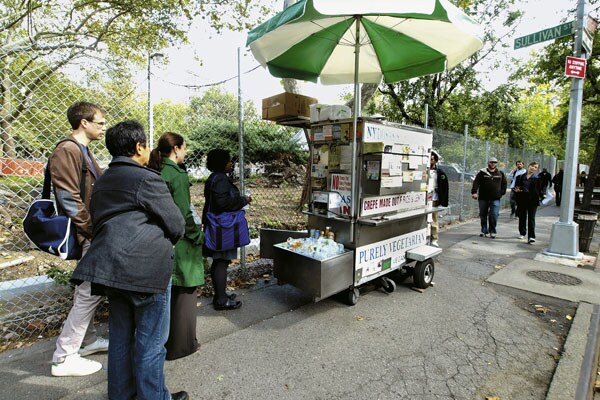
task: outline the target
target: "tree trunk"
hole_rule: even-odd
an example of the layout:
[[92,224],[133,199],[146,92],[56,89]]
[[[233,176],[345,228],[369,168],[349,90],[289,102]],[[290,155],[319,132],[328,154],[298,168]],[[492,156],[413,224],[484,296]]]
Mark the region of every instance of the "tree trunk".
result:
[[594,157],[592,162],[590,168],[587,181],[584,188],[583,198],[581,208],[584,210],[590,210],[591,206],[591,201],[593,197],[593,191],[595,184],[596,177],[600,169],[600,141],[598,138],[597,140]]

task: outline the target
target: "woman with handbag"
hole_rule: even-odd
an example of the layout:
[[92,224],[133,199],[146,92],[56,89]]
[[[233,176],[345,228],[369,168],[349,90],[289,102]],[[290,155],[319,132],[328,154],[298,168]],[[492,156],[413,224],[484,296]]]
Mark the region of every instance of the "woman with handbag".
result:
[[191,203],[189,178],[185,169],[182,165],[186,156],[186,145],[183,137],[176,133],[167,132],[160,137],[156,148],[151,151],[148,167],[160,171],[162,178],[166,183],[175,203],[184,217],[185,223],[185,236],[176,243],[174,251],[174,263],[172,281],[170,331],[168,340],[165,346],[167,350],[166,360],[174,360],[184,357],[197,351],[200,346],[196,337],[196,329],[198,286],[204,285],[204,263],[202,249],[204,234],[194,221]]
[[540,203],[540,198],[542,198],[542,185],[541,180],[537,172],[539,168],[539,163],[535,162],[531,162],[528,166],[527,172],[518,176],[515,181],[515,186],[513,190],[516,196],[517,207],[519,222],[519,238],[524,239],[526,234],[530,245],[536,242],[535,226],[535,219],[537,208]]
[[[205,202],[202,219],[207,237],[203,250],[205,255],[213,259],[210,271],[214,289],[213,306],[215,310],[231,310],[239,308],[242,303],[235,299],[236,294],[226,294],[227,269],[231,260],[237,258],[237,247],[233,245],[226,246],[221,243],[214,243],[216,238],[210,237],[212,232],[219,230],[224,231],[220,226],[215,226],[220,218],[230,216],[234,218],[238,217],[243,219],[242,224],[246,224],[245,234],[247,235],[247,222],[236,211],[240,210],[252,201],[251,196],[243,196],[227,174],[232,173],[234,164],[228,151],[221,149],[212,149],[207,156],[207,167],[211,172],[204,189]],[[243,246],[248,243],[236,243]],[[209,244],[213,249],[209,248]]]

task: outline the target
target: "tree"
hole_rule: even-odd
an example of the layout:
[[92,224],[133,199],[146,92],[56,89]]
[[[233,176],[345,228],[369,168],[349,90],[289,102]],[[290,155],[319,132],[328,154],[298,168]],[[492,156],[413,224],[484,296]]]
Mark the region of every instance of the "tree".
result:
[[5,154],[12,157],[16,154],[12,126],[27,108],[30,100],[36,96],[43,97],[39,92],[50,78],[65,67],[80,63],[85,66],[84,76],[93,68],[125,71],[131,63],[141,64],[146,62],[146,55],[151,51],[187,40],[187,30],[192,19],[197,16],[205,17],[216,31],[223,29],[249,29],[253,12],[264,7],[247,0],[222,3],[197,2],[193,0],[79,0],[72,1],[52,0],[37,0],[21,1],[7,0],[0,7],[0,137],[2,144],[0,155]]
[[[239,131],[237,98],[232,93],[222,93],[218,87],[212,87],[201,96],[191,98],[186,120],[189,127],[190,159],[197,162],[210,150],[216,148],[223,148],[234,154],[239,154]],[[305,161],[306,157],[305,152],[300,148],[300,144],[292,140],[295,132],[291,129],[261,120],[251,101],[247,101],[244,105],[244,160],[249,163],[263,163],[283,158],[296,162]]]
[[[492,55],[497,55],[504,38],[511,35],[521,15],[520,11],[512,10],[515,0],[469,0],[467,1],[453,1],[456,5],[476,17],[484,30],[484,48],[457,67],[445,72],[391,84],[380,85],[379,90],[387,96],[379,111],[390,118],[398,121],[415,125],[425,125],[424,116],[425,103],[429,108],[429,120],[427,125],[448,129],[446,117],[448,111],[446,107],[455,93],[460,92],[467,97],[475,94],[481,90],[481,85],[475,68]],[[505,30],[501,34],[497,34],[494,29],[501,22]],[[493,67],[499,67],[496,63]]]
[[[584,82],[581,116],[579,159],[584,162],[591,162],[589,177],[585,187],[582,208],[589,209],[593,193],[597,173],[600,169],[600,143],[598,135],[600,100],[600,38],[597,30],[594,39],[592,53],[588,59]],[[554,87],[561,96],[558,105],[560,116],[552,128],[554,135],[560,139],[561,147],[564,147],[564,140],[566,139],[569,104],[569,91],[572,79],[564,76],[564,65],[566,56],[571,55],[575,36],[568,36],[547,45],[536,55],[532,61],[523,67],[515,77],[528,77],[534,85],[546,83]],[[594,7],[592,16],[598,18],[599,10]],[[590,2],[593,6],[599,2],[595,0]]]

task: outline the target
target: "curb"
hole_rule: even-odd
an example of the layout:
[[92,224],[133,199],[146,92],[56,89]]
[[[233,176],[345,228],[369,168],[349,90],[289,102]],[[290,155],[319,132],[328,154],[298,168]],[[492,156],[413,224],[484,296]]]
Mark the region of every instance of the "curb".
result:
[[554,400],[575,399],[579,400],[588,399],[592,374],[598,359],[598,336],[600,320],[600,306],[581,302],[578,307],[561,356],[551,382],[546,400]]

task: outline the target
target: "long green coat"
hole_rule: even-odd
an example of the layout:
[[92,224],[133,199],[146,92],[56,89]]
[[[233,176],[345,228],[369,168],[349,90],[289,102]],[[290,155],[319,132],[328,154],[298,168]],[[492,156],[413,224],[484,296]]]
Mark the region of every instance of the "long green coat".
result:
[[179,167],[176,163],[166,157],[162,163],[161,176],[167,185],[175,203],[183,215],[185,222],[185,234],[183,238],[176,243],[174,254],[174,267],[172,277],[172,286],[192,287],[204,284],[204,267],[202,251],[202,247],[204,240],[204,234],[195,223],[193,217],[191,209],[191,202],[189,186],[189,179],[185,170]]

